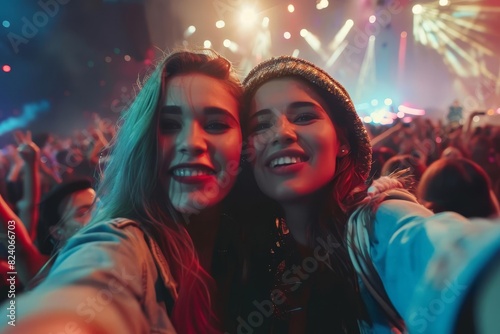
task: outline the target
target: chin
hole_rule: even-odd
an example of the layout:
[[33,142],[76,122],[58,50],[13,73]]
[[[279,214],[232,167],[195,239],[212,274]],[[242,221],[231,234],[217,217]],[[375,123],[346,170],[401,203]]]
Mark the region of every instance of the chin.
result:
[[267,196],[278,202],[283,202],[296,201],[305,195],[301,195],[301,193],[296,190],[292,188],[283,188],[279,187],[267,192],[266,193]]

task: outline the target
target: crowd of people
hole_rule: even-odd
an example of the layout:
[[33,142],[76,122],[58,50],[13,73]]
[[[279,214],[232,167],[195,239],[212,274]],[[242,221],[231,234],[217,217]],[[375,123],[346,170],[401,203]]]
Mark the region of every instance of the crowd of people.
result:
[[0,209],[3,230],[2,253],[3,276],[9,272],[8,233],[10,221],[16,221],[16,267],[18,274],[15,325],[2,325],[6,333],[41,333],[77,331],[84,333],[381,333],[405,332],[430,333],[474,332],[493,333],[499,323],[494,311],[499,295],[500,210],[500,129],[491,127],[447,126],[422,118],[388,128],[363,125],[345,88],[319,67],[307,61],[289,56],[274,57],[257,65],[241,83],[230,61],[211,50],[182,51],[167,54],[144,84],[116,126],[95,116],[92,126],[67,140],[54,135],[15,131],[16,144],[1,150]]

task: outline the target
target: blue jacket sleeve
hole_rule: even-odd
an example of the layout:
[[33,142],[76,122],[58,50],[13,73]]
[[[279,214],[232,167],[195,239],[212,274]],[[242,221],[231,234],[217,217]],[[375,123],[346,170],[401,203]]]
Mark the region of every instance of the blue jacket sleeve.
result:
[[370,242],[372,260],[380,276],[389,297],[405,321],[409,331],[413,333],[454,333],[458,315],[471,288],[478,279],[483,269],[491,263],[500,250],[500,226],[485,220],[469,220],[457,214],[448,212],[434,215],[430,211],[415,203],[399,200],[386,200],[380,204],[376,212]]

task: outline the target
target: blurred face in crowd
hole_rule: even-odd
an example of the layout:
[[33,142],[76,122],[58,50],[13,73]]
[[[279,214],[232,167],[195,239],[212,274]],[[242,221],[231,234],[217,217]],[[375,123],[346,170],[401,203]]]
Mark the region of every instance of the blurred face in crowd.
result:
[[168,81],[166,95],[160,111],[159,144],[162,153],[163,161],[162,172],[164,177],[163,181],[168,190],[169,197],[175,209],[184,213],[197,213],[201,210],[211,207],[217,204],[228,194],[236,179],[241,151],[242,141],[239,118],[238,101],[231,93],[223,81],[201,74],[184,74],[172,78]]
[[81,228],[89,222],[91,218],[94,206],[93,207],[96,193],[91,187],[86,189],[77,191],[68,196],[59,206],[59,213],[62,218],[61,224],[59,226],[57,232],[57,239],[62,240],[66,240],[74,234]]

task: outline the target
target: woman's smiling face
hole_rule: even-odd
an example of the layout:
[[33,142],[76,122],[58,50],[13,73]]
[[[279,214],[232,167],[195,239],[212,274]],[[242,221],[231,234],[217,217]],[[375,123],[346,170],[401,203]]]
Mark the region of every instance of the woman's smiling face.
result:
[[236,179],[240,159],[242,140],[239,118],[239,105],[237,100],[230,92],[225,83],[220,80],[201,74],[186,74],[171,78],[167,85],[167,93],[160,111],[160,122],[159,145],[162,152],[164,184],[167,188],[171,202],[178,211],[186,213],[195,213],[218,204],[228,194]]
[[249,117],[249,148],[255,152],[255,157],[252,161],[256,181],[260,188],[265,194],[279,202],[293,201],[314,195],[333,179],[336,168],[336,160],[340,145],[336,130],[328,114],[329,110],[324,100],[307,84],[299,80],[291,78],[283,78],[270,81],[262,85],[256,92],[252,101],[252,106]]

